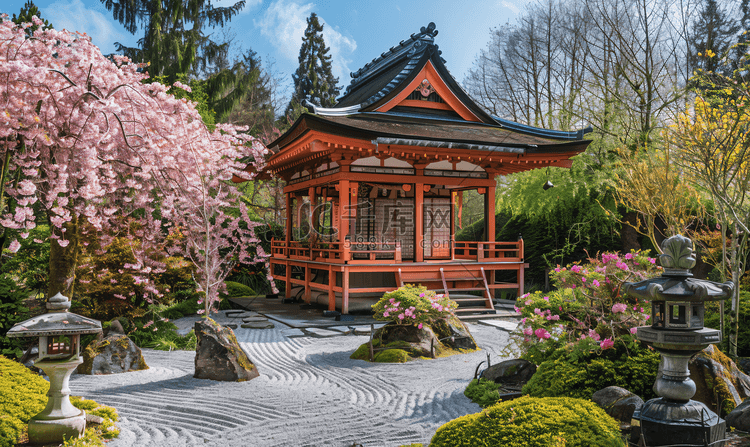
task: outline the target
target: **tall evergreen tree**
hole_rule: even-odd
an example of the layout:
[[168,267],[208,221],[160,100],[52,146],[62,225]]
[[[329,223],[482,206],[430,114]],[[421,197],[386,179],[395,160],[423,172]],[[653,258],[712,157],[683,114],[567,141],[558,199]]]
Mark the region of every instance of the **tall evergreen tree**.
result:
[[181,75],[191,75],[204,71],[217,60],[226,60],[227,43],[216,43],[203,33],[205,26],[215,27],[223,25],[242,10],[245,4],[245,0],[241,0],[229,7],[213,7],[211,0],[101,0],[105,7],[113,13],[113,17],[126,27],[128,31],[135,34],[141,27],[145,27],[145,34],[138,42],[138,48],[126,47],[117,42],[118,50],[135,61],[150,63],[148,70],[151,76],[166,76],[166,81],[171,83]]
[[307,20],[307,27],[303,37],[298,60],[300,65],[292,76],[294,83],[294,94],[285,112],[286,116],[297,114],[305,99],[317,105],[328,107],[334,106],[340,90],[337,85],[338,79],[333,76],[331,69],[331,56],[329,52],[330,48],[326,47],[322,33],[324,27],[319,21],[315,12]]
[[717,0],[704,0],[703,6],[693,24],[691,48],[689,56],[689,63],[693,71],[700,69],[706,72],[712,72],[725,71],[725,67],[720,62],[720,57],[726,53],[735,40],[740,27],[738,22],[729,17],[726,11],[718,5]]
[[[13,13],[12,20],[15,24],[28,23],[32,22],[32,17],[35,16],[44,22],[44,25],[48,28],[53,28],[53,26],[45,19],[41,17],[41,14],[38,8],[33,2],[32,0],[27,0],[17,16]],[[38,25],[33,25],[27,29],[27,33],[33,33],[38,27]]]

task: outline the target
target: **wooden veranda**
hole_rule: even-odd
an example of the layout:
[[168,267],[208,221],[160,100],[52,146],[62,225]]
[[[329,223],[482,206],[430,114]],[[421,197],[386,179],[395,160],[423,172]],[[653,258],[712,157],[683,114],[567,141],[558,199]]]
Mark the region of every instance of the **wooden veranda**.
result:
[[[336,107],[327,109],[308,104],[311,113],[304,113],[285,134],[269,145],[274,154],[269,158],[265,174],[279,176],[286,181],[286,232],[284,240],[273,240],[271,259],[274,279],[285,281],[285,297],[301,296],[306,302],[321,301],[345,314],[349,312],[354,298],[377,297],[406,283],[420,283],[459,302],[459,312],[493,312],[497,290],[511,289],[522,295],[525,263],[523,240],[501,242],[495,241],[495,176],[549,166],[570,167],[571,157],[583,151],[590,142],[582,139],[584,131],[570,132],[553,131],[525,126],[487,114],[465,94],[447,70],[434,42],[437,31],[432,23],[360,69]],[[471,189],[484,196],[484,235],[480,241],[456,241],[456,198]],[[496,280],[500,271],[514,273],[515,280]]]

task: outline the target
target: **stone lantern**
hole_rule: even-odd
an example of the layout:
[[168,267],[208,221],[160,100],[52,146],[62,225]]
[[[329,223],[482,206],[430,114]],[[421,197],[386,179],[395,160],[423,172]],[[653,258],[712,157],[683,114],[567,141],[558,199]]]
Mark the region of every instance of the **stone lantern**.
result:
[[730,281],[722,284],[693,278],[689,270],[695,265],[692,240],[677,234],[665,240],[662,244],[661,264],[664,269],[661,277],[623,285],[623,291],[631,296],[652,301],[651,326],[637,327],[636,338],[654,347],[661,355],[660,375],[655,382],[654,390],[659,397],[648,401],[633,415],[634,425],[640,424],[640,435],[646,446],[699,445],[722,446],[725,435],[726,423],[703,403],[691,400],[696,391],[696,385],[690,377],[688,364],[692,356],[721,339],[721,331],[704,327],[704,302],[724,300],[732,296],[734,285]]
[[34,365],[43,370],[49,378],[50,386],[46,408],[30,420],[28,429],[29,441],[33,444],[54,444],[62,443],[64,438],[79,437],[84,433],[86,418],[85,413],[72,405],[69,399],[69,379],[72,373],[83,360],[80,356],[80,335],[85,334],[93,334],[101,332],[102,328],[99,321],[68,312],[71,303],[66,297],[59,293],[48,300],[46,306],[49,312],[14,325],[7,333],[7,337],[39,337],[39,356]]

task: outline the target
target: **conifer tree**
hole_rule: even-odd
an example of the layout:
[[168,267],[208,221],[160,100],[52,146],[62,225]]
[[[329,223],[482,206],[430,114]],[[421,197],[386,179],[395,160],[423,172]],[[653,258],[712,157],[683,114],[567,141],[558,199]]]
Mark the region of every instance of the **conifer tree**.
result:
[[706,72],[714,73],[721,69],[725,68],[719,61],[720,57],[729,50],[730,45],[735,42],[736,36],[739,30],[739,24],[728,16],[727,12],[721,8],[716,0],[704,0],[703,6],[693,24],[691,50],[689,57],[689,63],[693,70],[701,69]]
[[294,87],[294,94],[284,114],[288,116],[298,115],[305,99],[317,105],[324,107],[330,107],[334,105],[340,90],[337,84],[339,80],[332,75],[330,48],[326,47],[322,33],[323,27],[315,12],[307,20],[307,26],[303,38],[298,59],[299,66],[293,75]]
[[[40,19],[43,23],[45,27],[50,28],[54,28],[47,20],[42,18],[38,7],[34,4],[32,0],[27,0],[17,16],[13,13],[12,21],[17,24],[28,23],[32,23],[32,17],[35,16]],[[29,27],[27,33],[32,33],[40,26],[36,25],[31,25],[33,26]]]
[[134,33],[145,27],[145,34],[138,42],[139,47],[133,48],[116,43],[119,51],[136,62],[149,62],[148,72],[152,77],[165,76],[168,84],[178,79],[180,75],[190,75],[204,70],[218,59],[225,59],[228,44],[214,42],[204,32],[204,27],[222,26],[240,12],[245,4],[245,0],[240,0],[228,7],[216,7],[208,0],[101,0],[105,7],[113,13],[113,18],[123,24],[129,32]]

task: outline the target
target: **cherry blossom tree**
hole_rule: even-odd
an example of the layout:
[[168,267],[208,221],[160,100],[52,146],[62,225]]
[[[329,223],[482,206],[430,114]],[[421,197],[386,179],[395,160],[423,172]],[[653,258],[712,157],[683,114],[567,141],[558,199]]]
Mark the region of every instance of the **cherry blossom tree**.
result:
[[[166,94],[168,87],[158,83],[144,83],[143,67],[119,55],[107,60],[86,35],[48,29],[35,16],[32,23],[16,25],[4,15],[0,17],[0,149],[5,161],[3,169],[16,173],[16,181],[5,189],[15,206],[1,211],[0,225],[24,237],[44,218],[51,227],[50,274],[48,293],[72,295],[81,234],[94,232],[105,246],[112,234],[125,234],[135,242],[132,246],[137,263],[122,267],[145,281],[162,266],[154,258],[168,231],[183,233],[182,244],[173,247],[195,262],[197,279],[207,298],[207,305],[216,299],[216,287],[231,260],[246,261],[257,257],[248,250],[256,241],[246,211],[230,180],[235,175],[248,179],[239,158],[249,158],[256,166],[262,162],[265,149],[250,137],[227,125],[208,130],[192,102]],[[147,300],[160,292],[146,286]],[[25,30],[34,25],[40,26],[30,37]],[[17,239],[8,246],[12,252],[19,249]]]

